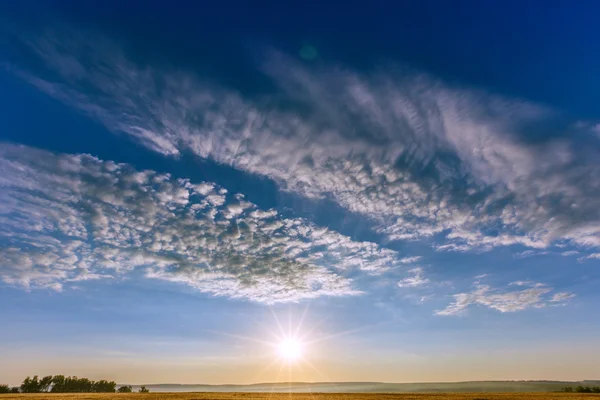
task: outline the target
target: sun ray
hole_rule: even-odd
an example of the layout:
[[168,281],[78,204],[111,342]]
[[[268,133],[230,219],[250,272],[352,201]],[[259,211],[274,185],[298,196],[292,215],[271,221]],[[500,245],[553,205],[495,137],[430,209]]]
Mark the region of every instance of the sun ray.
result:
[[328,320],[313,321],[307,324],[310,314],[310,303],[308,302],[295,313],[292,307],[285,309],[268,306],[273,321],[270,327],[266,326],[262,323],[257,324],[264,329],[264,339],[260,339],[255,336],[249,336],[210,330],[206,331],[254,343],[273,349],[273,359],[257,372],[257,377],[272,368],[275,364],[279,364],[276,379],[277,383],[282,378],[288,381],[287,390],[292,391],[292,382],[316,373],[322,379],[328,380],[327,376],[314,365],[314,359],[310,360],[310,350],[312,345],[327,341],[373,328],[382,325],[382,323],[375,324],[333,333],[327,333]]
[[303,326],[305,318],[308,313],[310,306],[311,303],[309,301],[304,308],[304,311],[303,311],[298,323],[296,327],[295,335],[297,338]]
[[203,330],[206,332],[212,333],[229,337],[253,342],[269,346],[273,346],[273,344],[274,343],[263,340],[258,339],[254,337],[245,336],[241,335],[233,334],[225,332],[212,330]]
[[331,379],[325,374],[317,368],[311,363],[306,359],[304,359],[303,358],[302,363],[307,365],[325,379],[323,380],[325,381],[331,381]]
[[281,336],[285,336],[285,331],[279,320],[279,319],[275,312],[271,306],[269,306],[269,310],[270,310],[273,317],[279,329]]
[[358,328],[348,330],[319,337],[305,342],[307,346],[308,345],[318,343],[340,337],[359,332],[379,326],[384,323],[374,324],[365,326]]

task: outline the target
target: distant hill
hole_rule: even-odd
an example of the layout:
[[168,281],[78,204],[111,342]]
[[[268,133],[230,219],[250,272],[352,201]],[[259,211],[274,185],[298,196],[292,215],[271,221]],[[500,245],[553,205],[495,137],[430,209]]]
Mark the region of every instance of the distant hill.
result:
[[[262,383],[247,385],[216,385],[194,384],[150,384],[144,385],[153,392],[290,392],[367,393],[396,392],[394,393],[411,392],[433,393],[438,392],[550,392],[557,391],[566,386],[575,386],[579,385],[590,386],[596,385],[599,381],[587,380],[585,381],[490,381],[453,382],[403,383],[359,382],[300,382],[278,383]],[[133,385],[134,390],[138,389],[141,385]]]

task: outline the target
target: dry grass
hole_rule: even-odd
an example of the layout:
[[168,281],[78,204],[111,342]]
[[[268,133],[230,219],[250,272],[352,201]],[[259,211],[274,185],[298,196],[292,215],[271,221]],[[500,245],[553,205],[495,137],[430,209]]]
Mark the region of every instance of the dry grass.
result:
[[596,394],[561,393],[433,393],[413,394],[399,393],[390,394],[380,393],[355,393],[347,394],[325,393],[199,393],[164,393],[157,392],[145,394],[136,393],[126,394],[12,394],[0,395],[0,400],[14,399],[25,400],[39,400],[43,399],[58,400],[154,400],[162,399],[169,400],[446,400],[526,400],[575,400],[582,399],[591,400],[595,399],[600,400],[600,395]]

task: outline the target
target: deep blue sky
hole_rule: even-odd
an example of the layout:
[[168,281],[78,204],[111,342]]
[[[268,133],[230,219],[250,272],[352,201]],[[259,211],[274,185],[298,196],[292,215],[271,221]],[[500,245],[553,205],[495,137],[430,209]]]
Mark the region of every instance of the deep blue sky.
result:
[[10,19],[24,23],[46,21],[49,13],[79,27],[95,29],[115,35],[127,45],[131,55],[149,61],[205,69],[244,88],[258,90],[263,88],[250,82],[248,47],[268,45],[294,54],[305,42],[317,46],[322,59],[337,61],[357,68],[372,67],[389,60],[399,61],[452,81],[464,82],[491,89],[497,93],[529,99],[556,106],[580,116],[597,117],[600,111],[594,100],[600,84],[596,71],[600,68],[599,28],[595,22],[599,6],[594,2],[552,1],[506,1],[500,6],[491,2],[468,1],[447,2],[433,1],[409,2],[370,2],[320,3],[267,1],[179,2],[175,5],[161,1],[125,2],[29,1],[3,5]]
[[[0,5],[0,293],[0,316],[11,328],[0,332],[1,350],[11,367],[0,366],[0,379],[13,384],[27,374],[72,374],[130,382],[236,383],[277,380],[402,381],[501,379],[593,379],[600,326],[592,317],[598,305],[600,242],[600,102],[598,5],[592,2],[401,2],[337,3],[243,2],[112,2],[27,1]],[[304,345],[304,362],[290,364],[278,358],[277,345],[289,335]]]

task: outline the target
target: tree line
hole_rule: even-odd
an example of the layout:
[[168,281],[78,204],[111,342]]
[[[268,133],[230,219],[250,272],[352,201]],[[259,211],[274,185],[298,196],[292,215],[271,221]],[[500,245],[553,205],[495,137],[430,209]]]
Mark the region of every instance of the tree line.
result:
[[565,392],[572,393],[570,392],[583,393],[600,393],[600,386],[582,386],[580,385],[575,387],[569,386],[563,388],[561,392]]
[[[32,377],[27,376],[19,387],[9,387],[8,385],[0,384],[0,393],[101,393],[112,393],[116,392],[123,393],[130,393],[133,391],[132,386],[128,385],[119,386],[118,390],[116,382],[104,380],[94,381],[87,378],[79,378],[75,376],[67,376],[61,375],[47,376],[40,378],[36,375]],[[140,393],[148,393],[149,391],[144,385],[139,390]]]

